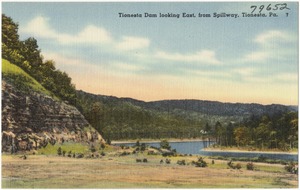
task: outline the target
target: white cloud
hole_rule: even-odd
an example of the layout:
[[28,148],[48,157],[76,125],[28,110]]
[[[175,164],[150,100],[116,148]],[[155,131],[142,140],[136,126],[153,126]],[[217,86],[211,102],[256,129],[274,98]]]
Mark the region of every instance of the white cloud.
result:
[[238,74],[242,76],[247,76],[245,77],[251,76],[255,73],[256,69],[251,67],[244,67],[246,68],[242,68],[234,69],[233,72]]
[[46,60],[54,60],[54,62],[59,63],[58,67],[61,68],[63,66],[72,66],[76,65],[77,66],[81,65],[82,66],[87,64],[83,62],[83,61],[78,58],[74,57],[75,56],[70,57],[56,53],[52,52],[45,52],[44,51],[43,56]]
[[64,44],[74,44],[78,43],[93,44],[101,44],[113,42],[110,33],[103,28],[91,25],[86,26],[82,31],[75,35],[65,34],[66,33],[61,33],[51,28],[51,27],[48,22],[50,20],[46,18],[41,16],[38,16],[29,22],[24,28],[20,30],[21,32],[31,34],[35,37],[39,37],[57,40],[59,43]]
[[203,51],[199,51],[193,54],[189,54],[173,53],[169,53],[162,51],[157,52],[155,56],[158,58],[166,60],[184,62],[198,62],[210,64],[221,64],[221,63],[215,56],[215,52],[210,50],[201,50]]
[[290,73],[283,73],[278,75],[277,74],[276,79],[282,82],[297,82],[298,80],[298,74]]
[[29,22],[24,28],[20,27],[20,32],[23,33],[29,33],[35,36],[35,37],[52,38],[57,38],[57,32],[50,27],[48,23],[48,19],[41,16],[38,16]]
[[72,36],[73,35],[60,35],[58,39],[59,41],[59,42],[67,44],[78,43],[98,44],[108,43],[112,42],[112,39],[110,33],[103,28],[97,27],[92,25],[88,25],[90,26],[85,27],[81,32],[76,35]]
[[287,32],[275,30],[271,30],[257,36],[254,40],[254,42],[264,45],[268,45],[270,44],[274,45],[276,43],[284,41],[288,42],[292,40],[293,36],[289,35]]
[[268,52],[263,51],[259,51],[257,52],[252,52],[248,54],[245,55],[244,60],[245,61],[255,62],[259,61],[263,61],[270,57],[270,53]]
[[149,47],[150,43],[149,39],[145,38],[137,37],[125,36],[121,39],[123,40],[117,44],[116,47],[120,50],[128,51],[133,50],[145,48]]
[[253,40],[257,45],[257,49],[252,52],[250,52],[243,56],[243,57],[240,62],[250,62],[267,63],[271,59],[281,60],[281,61],[286,59],[288,57],[295,51],[292,47],[296,47],[293,43],[297,42],[297,36],[296,36],[292,33],[291,33],[284,31],[274,30],[270,30],[256,36]]

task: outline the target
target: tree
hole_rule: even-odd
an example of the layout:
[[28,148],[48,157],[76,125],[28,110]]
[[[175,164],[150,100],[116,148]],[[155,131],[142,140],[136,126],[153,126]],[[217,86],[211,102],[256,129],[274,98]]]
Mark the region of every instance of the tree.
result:
[[62,154],[62,150],[60,146],[57,150],[57,153],[60,157]]
[[25,59],[26,61],[30,63],[31,67],[30,69],[33,70],[30,72],[38,72],[36,73],[35,74],[37,80],[41,75],[41,71],[40,69],[42,65],[43,61],[43,59],[41,55],[41,50],[37,48],[39,48],[39,47],[35,38],[33,38],[31,37],[22,42],[21,53]]
[[12,19],[3,14],[2,15],[2,57],[7,60],[20,66],[24,60],[24,59],[20,53],[21,43],[19,39],[18,30],[18,24],[14,23]]
[[92,144],[90,148],[90,150],[92,153],[96,152],[96,149],[94,145]]
[[234,128],[234,132],[235,140],[237,144],[237,146],[244,146],[248,144],[249,144],[249,143],[251,139],[250,132],[248,128],[244,126],[241,126],[239,127],[235,129]]
[[215,135],[215,136],[217,144],[221,144],[222,130],[222,126],[220,122],[218,120],[215,125],[215,133],[214,131]]
[[166,149],[171,150],[171,146],[170,146],[168,141],[166,140],[162,140],[160,143],[160,148],[162,149]]
[[209,135],[211,131],[211,127],[207,122],[204,129],[206,133],[207,132]]

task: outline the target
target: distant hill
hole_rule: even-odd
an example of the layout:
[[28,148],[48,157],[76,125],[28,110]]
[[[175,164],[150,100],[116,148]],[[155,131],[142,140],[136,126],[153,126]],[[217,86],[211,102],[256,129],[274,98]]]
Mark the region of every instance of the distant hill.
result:
[[[279,115],[291,111],[297,111],[297,107],[274,104],[270,105],[234,103],[225,103],[214,101],[192,100],[167,100],[147,102],[129,98],[119,98],[112,96],[97,95],[81,91],[77,91],[77,96],[82,106],[81,110],[89,121],[92,120],[91,115],[93,115],[92,110],[94,105],[98,102],[102,108],[98,115],[94,116],[99,120],[93,126],[105,135],[114,138],[127,138],[127,133],[132,132],[131,136],[140,137],[139,135],[150,138],[159,136],[166,137],[201,137],[201,132],[206,124],[214,126],[216,122],[220,122],[224,125],[246,121],[248,119],[252,117],[258,118],[264,115],[273,116]],[[138,119],[144,116],[145,124]],[[116,129],[115,133],[112,129]]]
[[260,116],[265,114],[272,115],[282,113],[289,111],[298,111],[298,106],[289,106],[277,104],[265,105],[254,103],[249,104],[243,103],[224,103],[216,101],[196,100],[187,99],[183,100],[169,100],[153,101],[147,102],[130,98],[118,98],[113,96],[97,95],[89,93],[83,91],[79,91],[76,93],[92,97],[96,101],[101,101],[104,103],[113,103],[127,102],[145,109],[148,109],[165,112],[179,113],[180,111],[191,112],[195,112],[208,115],[229,116],[239,116],[246,117],[254,115],[255,116]]

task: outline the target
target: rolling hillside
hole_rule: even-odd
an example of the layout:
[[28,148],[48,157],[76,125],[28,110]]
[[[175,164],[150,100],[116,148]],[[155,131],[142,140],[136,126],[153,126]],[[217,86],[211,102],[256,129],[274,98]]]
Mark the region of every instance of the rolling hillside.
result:
[[80,103],[80,109],[86,117],[101,133],[108,138],[116,139],[129,138],[161,138],[165,137],[182,138],[202,137],[206,125],[213,127],[218,121],[224,126],[232,124],[244,122],[251,118],[259,118],[265,115],[273,117],[280,115],[289,111],[297,111],[297,107],[278,105],[243,104],[239,103],[225,103],[213,101],[191,100],[169,100],[146,102],[129,98],[119,98],[111,96],[96,95],[82,91],[77,91],[77,96]]

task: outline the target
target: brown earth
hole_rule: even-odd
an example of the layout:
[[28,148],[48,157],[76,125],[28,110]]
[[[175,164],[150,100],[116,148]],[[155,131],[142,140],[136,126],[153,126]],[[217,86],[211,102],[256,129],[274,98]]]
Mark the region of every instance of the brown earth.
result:
[[294,174],[290,174],[284,171],[283,165],[260,164],[256,164],[257,168],[254,172],[246,170],[245,163],[241,162],[243,168],[239,170],[228,169],[226,161],[215,160],[215,165],[210,164],[212,160],[204,159],[209,163],[209,167],[205,168],[200,168],[190,165],[180,166],[176,164],[177,160],[185,159],[188,163],[198,158],[194,157],[182,157],[170,158],[172,161],[170,165],[164,164],[160,164],[161,156],[146,156],[149,162],[145,163],[136,163],[136,158],[144,158],[146,155],[133,155],[122,157],[110,157],[106,156],[98,159],[81,159],[53,156],[31,155],[24,160],[18,156],[3,155],[2,158],[2,187],[5,188],[298,188],[298,176]]

